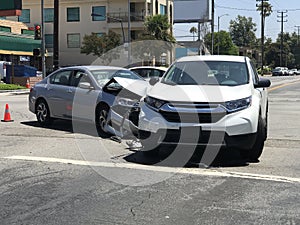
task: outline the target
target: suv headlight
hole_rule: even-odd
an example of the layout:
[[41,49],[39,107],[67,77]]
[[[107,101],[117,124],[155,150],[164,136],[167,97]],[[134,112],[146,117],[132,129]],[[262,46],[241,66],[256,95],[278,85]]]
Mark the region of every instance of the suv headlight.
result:
[[152,109],[157,110],[166,103],[165,101],[154,98],[147,96],[144,100],[144,101],[146,104],[147,105],[151,108],[154,108]]
[[246,98],[230,101],[225,102],[225,108],[227,109],[228,113],[230,113],[242,110],[248,108],[250,105],[251,107],[252,102],[252,98],[251,96]]

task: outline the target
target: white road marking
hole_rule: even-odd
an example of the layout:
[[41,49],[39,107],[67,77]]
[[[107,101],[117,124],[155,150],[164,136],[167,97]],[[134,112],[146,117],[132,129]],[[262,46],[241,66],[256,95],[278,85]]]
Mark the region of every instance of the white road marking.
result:
[[300,183],[300,178],[288,177],[280,176],[266,175],[247,173],[236,172],[226,171],[222,171],[215,169],[186,168],[163,167],[159,166],[151,166],[138,164],[128,163],[99,162],[93,161],[76,160],[55,158],[45,157],[21,156],[11,156],[2,158],[6,159],[31,161],[49,162],[56,163],[69,164],[87,166],[103,167],[110,168],[118,168],[127,169],[144,170],[158,172],[170,173],[179,174],[183,174],[200,175],[207,176],[230,177],[248,179],[260,180],[281,182],[288,183]]

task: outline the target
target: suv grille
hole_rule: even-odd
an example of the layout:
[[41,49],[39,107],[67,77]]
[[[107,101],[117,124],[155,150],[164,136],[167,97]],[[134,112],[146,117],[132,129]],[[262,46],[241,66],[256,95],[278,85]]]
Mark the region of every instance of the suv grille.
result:
[[226,112],[222,113],[197,113],[199,114],[184,113],[172,112],[160,111],[161,115],[169,122],[184,123],[198,123],[196,122],[203,123],[214,123],[218,121],[223,118],[226,114]]
[[177,102],[175,103],[168,103],[163,106],[159,112],[168,122],[183,123],[214,123],[218,121],[224,117],[227,113],[223,106],[217,103],[213,104],[205,103],[187,103]]

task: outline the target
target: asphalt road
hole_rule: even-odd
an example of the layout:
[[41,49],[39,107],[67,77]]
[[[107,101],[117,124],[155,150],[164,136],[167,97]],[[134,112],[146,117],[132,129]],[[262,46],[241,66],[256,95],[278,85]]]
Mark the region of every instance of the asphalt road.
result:
[[269,98],[270,103],[269,116],[269,136],[259,163],[247,163],[240,159],[238,154],[226,151],[222,152],[219,160],[210,168],[200,168],[195,164],[180,168],[163,165],[159,159],[147,159],[139,152],[128,151],[125,142],[118,143],[108,139],[104,140],[94,135],[92,128],[87,125],[86,129],[73,131],[75,124],[63,121],[56,121],[51,128],[43,128],[38,126],[34,115],[28,111],[27,94],[0,94],[0,116],[4,114],[5,103],[9,103],[11,116],[14,122],[0,124],[0,224],[140,224],[300,224],[300,197],[299,193],[300,183],[300,135],[298,113],[300,109],[300,84],[297,77],[272,77],[273,85],[270,89]]

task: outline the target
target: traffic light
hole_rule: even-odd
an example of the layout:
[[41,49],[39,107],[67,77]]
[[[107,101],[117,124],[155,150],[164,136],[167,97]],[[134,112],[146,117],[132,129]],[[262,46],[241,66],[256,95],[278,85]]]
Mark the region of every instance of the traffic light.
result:
[[42,39],[41,30],[41,26],[39,25],[35,25],[34,30],[35,28],[34,39],[37,40],[41,40]]
[[37,48],[33,49],[33,56],[39,56],[40,54],[40,48]]

